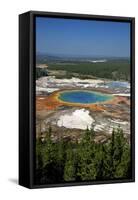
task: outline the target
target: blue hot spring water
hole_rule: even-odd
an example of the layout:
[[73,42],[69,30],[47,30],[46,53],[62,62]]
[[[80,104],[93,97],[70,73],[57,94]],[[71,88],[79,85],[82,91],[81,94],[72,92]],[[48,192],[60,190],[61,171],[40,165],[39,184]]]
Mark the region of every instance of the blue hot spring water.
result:
[[75,91],[67,91],[61,92],[58,98],[63,101],[65,102],[72,103],[91,104],[94,103],[103,102],[111,99],[114,98],[110,95],[98,92],[78,90]]
[[129,88],[130,86],[131,85],[127,82],[115,81],[113,81],[106,84],[110,87],[108,88]]

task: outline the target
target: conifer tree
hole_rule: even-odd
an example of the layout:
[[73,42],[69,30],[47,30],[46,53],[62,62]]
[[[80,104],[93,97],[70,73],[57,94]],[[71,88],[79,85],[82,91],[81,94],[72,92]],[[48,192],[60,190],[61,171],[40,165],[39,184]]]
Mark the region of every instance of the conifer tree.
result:
[[74,181],[76,179],[76,175],[75,160],[74,153],[72,148],[71,145],[68,145],[68,147],[66,151],[66,160],[64,170],[64,180],[67,181]]

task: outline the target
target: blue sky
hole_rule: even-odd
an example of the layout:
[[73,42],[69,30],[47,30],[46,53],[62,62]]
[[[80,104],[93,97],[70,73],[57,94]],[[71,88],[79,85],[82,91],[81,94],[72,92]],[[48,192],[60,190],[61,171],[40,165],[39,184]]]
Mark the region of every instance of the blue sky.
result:
[[126,22],[114,22],[104,21],[84,20],[52,18],[40,17],[36,17],[36,52],[47,54],[57,55],[76,56],[97,56],[126,57],[130,57],[130,24]]

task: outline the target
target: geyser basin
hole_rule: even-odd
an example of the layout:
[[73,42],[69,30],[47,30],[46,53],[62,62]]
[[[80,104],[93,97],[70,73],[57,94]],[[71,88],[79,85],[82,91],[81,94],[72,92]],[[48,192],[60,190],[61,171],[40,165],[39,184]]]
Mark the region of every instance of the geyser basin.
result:
[[63,91],[59,93],[58,98],[60,101],[65,102],[72,103],[87,104],[91,104],[103,102],[110,100],[114,97],[111,95],[99,92],[92,91],[80,90],[72,90],[70,91]]

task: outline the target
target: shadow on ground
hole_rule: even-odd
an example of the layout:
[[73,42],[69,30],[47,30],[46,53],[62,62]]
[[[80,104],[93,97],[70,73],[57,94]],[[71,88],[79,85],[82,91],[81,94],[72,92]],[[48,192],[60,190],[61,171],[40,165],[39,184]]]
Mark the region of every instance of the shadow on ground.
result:
[[8,179],[11,183],[18,184],[18,180],[15,178],[10,178]]

